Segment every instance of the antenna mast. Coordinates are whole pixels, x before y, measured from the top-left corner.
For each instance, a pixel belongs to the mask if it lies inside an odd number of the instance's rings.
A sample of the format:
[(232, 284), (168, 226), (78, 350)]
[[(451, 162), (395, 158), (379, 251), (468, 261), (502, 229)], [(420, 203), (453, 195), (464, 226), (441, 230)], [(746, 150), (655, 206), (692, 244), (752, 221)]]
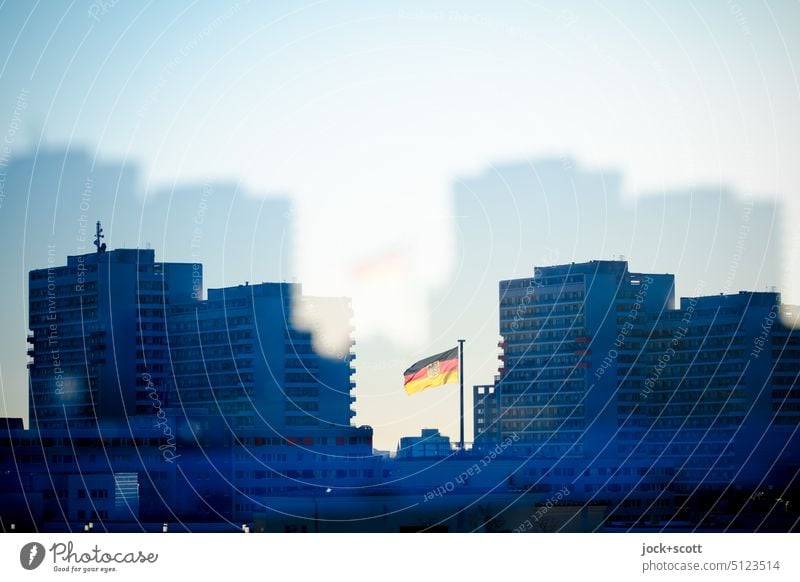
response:
[(106, 243), (101, 243), (101, 239), (106, 238), (103, 234), (103, 229), (101, 226), (101, 222), (98, 220), (96, 224), (96, 232), (95, 239), (93, 243), (97, 248), (97, 253), (101, 253), (105, 252), (106, 248)]

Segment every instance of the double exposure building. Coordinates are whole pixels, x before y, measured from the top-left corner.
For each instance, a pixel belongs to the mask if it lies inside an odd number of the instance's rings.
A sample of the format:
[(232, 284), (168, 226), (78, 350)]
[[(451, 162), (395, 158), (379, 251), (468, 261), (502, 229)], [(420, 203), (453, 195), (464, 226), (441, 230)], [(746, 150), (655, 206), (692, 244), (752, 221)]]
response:
[[(494, 384), (474, 387), (474, 418), (477, 449), (485, 449), (514, 437), (513, 453), (550, 464), (548, 471), (568, 471), (581, 494), (602, 500), (622, 513), (631, 508), (662, 509), (673, 518), (687, 508), (697, 507), (697, 495), (705, 491), (716, 495), (791, 486), (793, 471), (800, 467), (798, 455), (800, 336), (787, 322), (797, 322), (797, 309), (783, 304), (777, 292), (755, 292), (683, 298), (675, 307), (672, 275), (631, 273), (625, 261), (593, 261), (586, 263), (537, 268), (533, 277), (500, 282), (501, 368)], [(660, 483), (642, 488), (642, 477), (658, 473)], [(593, 475), (607, 476), (612, 486), (590, 483)]]
[(156, 262), (153, 249), (106, 249), (98, 223), (95, 253), (68, 257), (67, 264), (58, 266), (54, 251), (46, 268), (30, 271), (29, 430), (17, 419), (5, 419), (0, 436), (0, 469), (5, 476), (0, 493), (0, 527), (12, 522), (21, 529), (79, 530), (91, 523), (101, 531), (130, 529), (131, 522), (160, 531), (163, 523), (187, 522), (199, 529), (252, 520), (255, 511), (264, 511), (267, 496), (306, 495), (343, 489), (358, 489), (375, 483), (382, 475), (372, 451), (372, 428), (353, 426), (352, 310), (348, 298), (305, 297), (298, 284), (268, 283), (211, 289), (204, 299), (201, 264)]
[(138, 413), (153, 410), (149, 394), (154, 390), (163, 393), (165, 383), (169, 377), (169, 358), (166, 349), (166, 312), (173, 304), (197, 302), (202, 296), (202, 267), (196, 264), (155, 262), (155, 252), (150, 249), (121, 249), (106, 251), (103, 243), (95, 253), (67, 257), (67, 265), (56, 265), (55, 256), (49, 257), (49, 267), (31, 271), (29, 275), (29, 396), (30, 428), (87, 428), (102, 422), (121, 422)]

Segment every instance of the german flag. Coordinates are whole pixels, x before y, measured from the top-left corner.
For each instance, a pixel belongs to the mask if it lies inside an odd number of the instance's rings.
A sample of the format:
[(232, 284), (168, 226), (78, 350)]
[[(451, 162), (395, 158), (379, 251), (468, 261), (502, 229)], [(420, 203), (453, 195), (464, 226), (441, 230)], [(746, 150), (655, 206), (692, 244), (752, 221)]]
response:
[(458, 348), (452, 349), (416, 362), (404, 372), (404, 388), (409, 395), (419, 392), (428, 388), (459, 381), (459, 369)]

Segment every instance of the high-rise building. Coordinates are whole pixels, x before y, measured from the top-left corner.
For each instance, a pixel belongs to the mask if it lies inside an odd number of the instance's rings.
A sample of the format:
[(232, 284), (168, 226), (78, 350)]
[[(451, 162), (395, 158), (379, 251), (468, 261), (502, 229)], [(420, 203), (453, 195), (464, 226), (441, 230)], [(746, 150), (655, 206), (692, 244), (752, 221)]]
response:
[(624, 348), (619, 351), (617, 377), (619, 388), (617, 447), (619, 457), (644, 456), (666, 461), (675, 468), (674, 488), (686, 490), (724, 487), (730, 484), (755, 485), (776, 466), (785, 466), (792, 451), (793, 431), (800, 423), (800, 396), (796, 388), (800, 366), (800, 336), (784, 325), (785, 318), (794, 320), (794, 308), (782, 305), (780, 294), (773, 292), (739, 292), (738, 294), (683, 298), (679, 309), (646, 315), (639, 326), (634, 327)]
[(671, 470), (669, 489), (678, 494), (701, 489), (721, 489), (733, 483), (738, 487), (752, 487), (783, 478), (777, 473), (798, 465), (796, 428), (800, 422), (800, 393), (797, 388), (800, 365), (800, 335), (783, 322), (797, 319), (796, 308), (782, 304), (778, 292), (756, 292), (683, 298), (678, 309), (673, 306), (673, 276), (630, 273), (624, 261), (596, 261), (536, 269), (535, 277), (500, 282), (501, 369), (494, 385), (475, 386), (474, 415), (478, 446), (496, 443), (516, 435), (515, 451), (537, 458), (607, 459), (620, 467), (642, 460)]
[(43, 526), (72, 530), (94, 520), (100, 531), (126, 528), (125, 523), (191, 521), (203, 529), (221, 519), (245, 522), (268, 507), (266, 499), (273, 495), (301, 496), (374, 486), (383, 475), (372, 452), (372, 428), (353, 426), (352, 307), (348, 298), (305, 297), (299, 284), (267, 283), (209, 290), (204, 301), (201, 264), (159, 263), (150, 249), (106, 250), (98, 223), (97, 253), (69, 257), (66, 266), (56, 266), (55, 248), (47, 268), (30, 272), (30, 356), (31, 430), (24, 430), (21, 421), (5, 420), (5, 434), (0, 436), (0, 472), (12, 476), (0, 486), (0, 523), (8, 518), (30, 530)]
[[(260, 427), (281, 435), (298, 427), (349, 427), (352, 415), (352, 359), (349, 323), (347, 330), (345, 352), (324, 356), (315, 349), (313, 333), (296, 325), (293, 315), (295, 304), (312, 300), (302, 297), (299, 284), (281, 283), (263, 283), (209, 290), (207, 301), (175, 306), (168, 313), (168, 337), (175, 387), (169, 398), (172, 406), (207, 409), (209, 413), (226, 417), (233, 429)], [(350, 314), (349, 299), (340, 299), (341, 308)]]
[(56, 267), (55, 248), (48, 258), (49, 267), (31, 271), (29, 275), (29, 351), (29, 420), (31, 428), (90, 427), (101, 421), (120, 421), (144, 410), (152, 410), (149, 391), (160, 390), (168, 374), (168, 355), (165, 350), (165, 308), (174, 303), (189, 303), (202, 297), (202, 266), (197, 264), (156, 262), (154, 251), (149, 249), (120, 249), (108, 251), (100, 240), (102, 231), (98, 222), (97, 252), (69, 257), (66, 265)]
[(611, 453), (604, 437), (614, 432), (617, 421), (617, 385), (613, 352), (615, 342), (624, 342), (627, 326), (643, 312), (656, 312), (671, 308), (674, 300), (674, 276), (630, 273), (626, 261), (592, 261), (587, 263), (560, 265), (536, 269), (532, 278), (500, 281), (500, 302), (501, 366), (494, 387), (480, 386), (474, 388), (476, 443), (496, 443), (514, 436), (517, 447), (532, 455), (557, 458)]

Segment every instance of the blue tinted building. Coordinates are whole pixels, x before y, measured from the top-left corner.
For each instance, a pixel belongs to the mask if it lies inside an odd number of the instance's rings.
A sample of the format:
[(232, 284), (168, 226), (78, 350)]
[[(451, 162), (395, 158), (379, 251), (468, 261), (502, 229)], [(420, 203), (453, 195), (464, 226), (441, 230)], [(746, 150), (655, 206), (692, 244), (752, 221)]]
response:
[(148, 249), (119, 249), (106, 252), (104, 244), (99, 252), (69, 257), (66, 265), (56, 265), (55, 248), (49, 255), (47, 268), (34, 270), (29, 273), (29, 379), (29, 421), (31, 428), (89, 427), (101, 422), (123, 422), (129, 417), (152, 409), (148, 394), (148, 386), (162, 392), (169, 375), (169, 359), (166, 350), (166, 310), (171, 304), (195, 302), (202, 297), (202, 266), (196, 264), (155, 262), (155, 251)]
[(80, 530), (92, 523), (98, 531), (161, 530), (163, 523), (172, 524), (172, 530), (230, 529), (231, 522), (251, 522), (255, 511), (266, 511), (268, 496), (300, 496), (372, 486), (383, 476), (372, 452), (372, 428), (353, 426), (352, 313), (349, 298), (304, 297), (297, 284), (267, 283), (210, 290), (204, 300), (201, 264), (158, 263), (151, 249), (105, 250), (98, 225), (97, 253), (68, 257), (67, 265), (59, 266), (53, 248), (47, 268), (30, 272), (30, 430), (24, 430), (20, 419), (4, 419), (0, 436), (0, 530), (13, 523), (17, 530)]
[(617, 453), (607, 446), (608, 437), (616, 430), (618, 412), (616, 367), (615, 342), (624, 342), (629, 316), (635, 322), (642, 313), (655, 313), (672, 308), (674, 300), (674, 276), (630, 273), (625, 261), (593, 261), (588, 263), (563, 265), (536, 269), (534, 277), (500, 282), (500, 306), (501, 364), (495, 385), (474, 388), (476, 439), (477, 444), (500, 442), (515, 434), (518, 448), (538, 457), (556, 458)]
[(783, 321), (795, 319), (794, 308), (782, 305), (780, 295), (774, 292), (741, 292), (734, 295), (683, 298), (679, 309), (651, 315), (631, 335), (618, 357), (619, 409), (617, 451), (622, 458), (637, 454), (668, 461), (677, 470), (673, 485), (676, 490), (719, 489), (734, 483), (739, 487), (757, 487), (775, 470), (798, 462), (796, 428), (799, 424), (797, 375), (800, 370), (797, 348), (800, 335), (784, 325)]
[[(352, 373), (351, 307), (348, 299), (309, 298), (302, 296), (300, 284), (264, 283), (209, 290), (208, 300), (175, 306), (169, 310), (167, 339), (171, 355), (174, 385), (169, 401), (176, 406), (206, 409), (209, 413), (226, 417), (232, 430), (256, 427), (279, 435), (296, 428), (349, 427), (353, 416)], [(314, 333), (297, 325), (295, 310), (307, 302), (337, 302), (343, 321), (344, 346), (341, 352), (324, 357), (316, 347)]]
[(397, 458), (420, 458), (445, 457), (451, 455), (453, 451), (449, 437), (440, 434), (439, 429), (422, 429), (420, 436), (409, 436), (401, 438), (397, 451)]
[(625, 261), (594, 261), (587, 263), (537, 268), (534, 277), (500, 282), (501, 368), (494, 384), (474, 387), (474, 418), (477, 450), (484, 450), (512, 437), (517, 439), (507, 453), (525, 458), (527, 477), (541, 476), (531, 484), (554, 486), (553, 475), (569, 476), (575, 499), (607, 505), (607, 523), (680, 523), (713, 528), (722, 526), (720, 514), (736, 515), (738, 525), (750, 512), (738, 510), (774, 490), (773, 501), (784, 498), (800, 465), (799, 404), (800, 336), (787, 322), (797, 322), (797, 308), (783, 305), (777, 292), (756, 292), (684, 298), (675, 307), (672, 276), (629, 272)]

